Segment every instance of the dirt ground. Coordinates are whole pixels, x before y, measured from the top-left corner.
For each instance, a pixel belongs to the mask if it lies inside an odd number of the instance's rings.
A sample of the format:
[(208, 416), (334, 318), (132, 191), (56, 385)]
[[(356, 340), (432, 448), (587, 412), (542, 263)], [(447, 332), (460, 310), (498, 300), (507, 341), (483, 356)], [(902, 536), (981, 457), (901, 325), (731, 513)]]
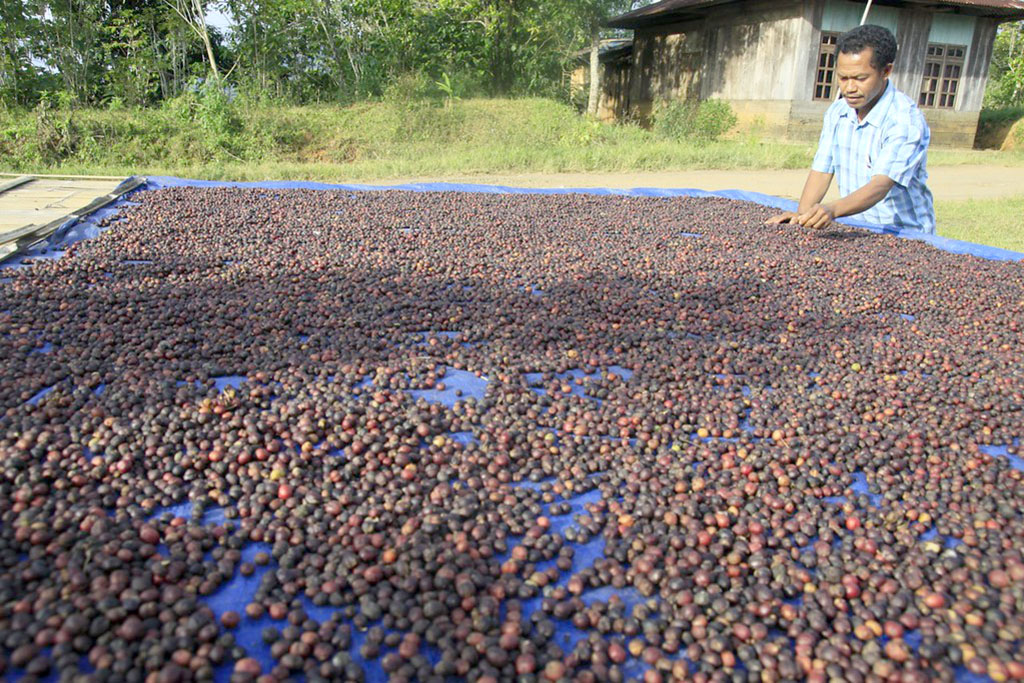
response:
[[(463, 176), (442, 178), (411, 178), (383, 180), (366, 184), (390, 185), (443, 180), (447, 182), (505, 185), (518, 187), (557, 188), (605, 187), (612, 188), (692, 188), (712, 191), (731, 189), (754, 191), (775, 196), (798, 199), (807, 173), (803, 170), (703, 170), (699, 171), (671, 171), (620, 173), (543, 173)], [(963, 166), (939, 166), (929, 169), (929, 186), (936, 200), (988, 199), (1024, 195), (1024, 167), (999, 167), (988, 165), (967, 165)], [(835, 195), (836, 187), (834, 182), (830, 195)]]

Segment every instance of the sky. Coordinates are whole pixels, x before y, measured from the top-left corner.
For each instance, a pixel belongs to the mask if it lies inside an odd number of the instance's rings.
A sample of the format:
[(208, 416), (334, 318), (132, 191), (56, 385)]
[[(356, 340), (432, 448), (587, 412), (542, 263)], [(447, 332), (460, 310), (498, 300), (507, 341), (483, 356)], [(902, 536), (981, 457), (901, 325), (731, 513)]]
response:
[(233, 24), (231, 17), (217, 9), (212, 9), (207, 12), (206, 17), (207, 24), (220, 30), (225, 33), (229, 32)]

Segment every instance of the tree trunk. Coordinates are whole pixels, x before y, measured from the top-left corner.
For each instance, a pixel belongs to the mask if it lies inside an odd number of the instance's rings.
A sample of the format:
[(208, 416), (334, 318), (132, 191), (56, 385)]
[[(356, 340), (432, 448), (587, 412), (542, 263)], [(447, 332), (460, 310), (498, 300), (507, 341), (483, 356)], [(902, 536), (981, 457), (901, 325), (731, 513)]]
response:
[(215, 81), (219, 81), (220, 76), (208, 30), (206, 25), (205, 10), (203, 6), (202, 0), (193, 0), (193, 9), (195, 20), (195, 27), (204, 45), (213, 77)]
[(601, 73), (599, 57), (600, 38), (599, 25), (595, 21), (592, 25), (590, 57), (590, 76), (588, 105), (587, 110), (590, 115), (597, 116), (599, 107), (601, 88)]
[(204, 46), (209, 64), (214, 80), (219, 82), (220, 76), (208, 31), (206, 24), (205, 11), (202, 0), (164, 0), (185, 22), (188, 26), (199, 38)]

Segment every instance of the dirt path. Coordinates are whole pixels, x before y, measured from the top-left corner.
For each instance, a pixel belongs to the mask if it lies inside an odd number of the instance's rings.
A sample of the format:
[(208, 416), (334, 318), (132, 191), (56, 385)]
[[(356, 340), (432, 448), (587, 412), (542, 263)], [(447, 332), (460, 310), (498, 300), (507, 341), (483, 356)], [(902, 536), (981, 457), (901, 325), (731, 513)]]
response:
[[(592, 187), (625, 188), (649, 187), (654, 188), (693, 188), (707, 190), (737, 189), (796, 199), (802, 189), (806, 174), (805, 170), (703, 170), (699, 171), (614, 173), (542, 173), (464, 176), (437, 178), (414, 178), (392, 179), (366, 183), (388, 185), (437, 181), (503, 185), (519, 187), (550, 188), (577, 188)], [(963, 166), (937, 166), (929, 169), (929, 186), (936, 200), (986, 199), (1024, 195), (1024, 167), (1003, 167), (984, 165), (967, 165)]]

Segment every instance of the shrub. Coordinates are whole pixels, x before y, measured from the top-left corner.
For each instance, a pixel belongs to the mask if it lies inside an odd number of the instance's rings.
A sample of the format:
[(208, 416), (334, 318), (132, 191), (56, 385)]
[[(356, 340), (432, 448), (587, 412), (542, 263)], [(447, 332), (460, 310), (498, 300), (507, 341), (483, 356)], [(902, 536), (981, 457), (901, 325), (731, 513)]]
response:
[(707, 100), (699, 102), (692, 100), (674, 100), (660, 103), (655, 107), (654, 122), (654, 131), (660, 136), (676, 140), (716, 140), (735, 126), (737, 119), (729, 103), (719, 100)]
[(38, 156), (46, 164), (57, 164), (73, 156), (77, 151), (81, 141), (80, 131), (73, 118), (71, 107), (66, 100), (59, 97), (52, 99), (44, 94), (35, 110), (36, 116), (34, 141)]
[(420, 72), (407, 72), (390, 79), (383, 88), (382, 99), (389, 102), (405, 103), (414, 100), (422, 100), (437, 96), (437, 86), (430, 78)]
[(225, 156), (238, 158), (245, 146), (242, 137), (244, 130), (243, 121), (234, 92), (220, 82), (204, 81), (195, 83), (181, 95), (176, 98), (164, 102), (164, 108), (187, 125), (195, 125), (195, 131), (201, 135), (201, 146), (207, 148), (207, 157), (214, 158)]

